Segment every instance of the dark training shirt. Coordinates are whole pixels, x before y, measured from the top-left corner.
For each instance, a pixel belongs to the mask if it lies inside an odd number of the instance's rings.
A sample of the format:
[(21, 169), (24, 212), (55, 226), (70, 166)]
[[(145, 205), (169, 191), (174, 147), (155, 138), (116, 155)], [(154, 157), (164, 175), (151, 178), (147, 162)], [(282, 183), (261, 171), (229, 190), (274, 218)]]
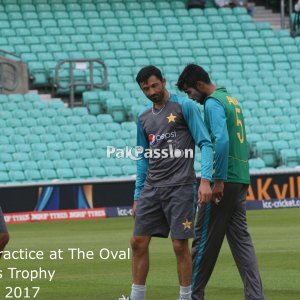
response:
[(213, 162), (213, 149), (209, 134), (202, 119), (200, 111), (195, 103), (191, 100), (175, 94), (171, 94), (169, 99), (165, 106), (161, 110), (156, 110), (151, 102), (140, 114), (137, 125), (137, 147), (142, 147), (144, 151), (140, 154), (140, 158), (137, 162), (137, 175), (134, 199), (137, 200), (144, 184), (149, 186), (158, 187), (182, 185), (195, 183), (196, 179), (194, 167), (195, 145), (200, 147), (202, 156), (201, 177), (211, 180), (212, 176)]

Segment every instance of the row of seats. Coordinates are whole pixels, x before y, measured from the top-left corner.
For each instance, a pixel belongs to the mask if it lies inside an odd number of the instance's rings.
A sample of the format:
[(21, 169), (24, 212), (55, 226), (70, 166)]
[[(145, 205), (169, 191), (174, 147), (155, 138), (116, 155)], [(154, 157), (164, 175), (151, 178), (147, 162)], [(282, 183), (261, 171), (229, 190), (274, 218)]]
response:
[[(296, 121), (299, 114), (300, 103), (299, 92), (299, 87), (295, 83), (288, 85), (286, 89), (282, 89), (278, 81), (277, 86), (274, 80), (269, 80), (272, 86), (263, 85), (264, 80), (260, 79), (261, 85), (253, 86), (246, 85), (247, 80), (245, 79), (235, 79), (231, 81), (230, 79), (215, 80), (218, 85), (227, 87), (228, 91), (237, 97), (243, 107), (245, 116), (249, 119), (249, 125), (259, 121), (263, 124), (271, 124), (275, 122), (274, 117), (286, 114), (293, 117), (292, 122)], [(144, 97), (136, 83), (126, 85), (124, 93), (121, 87), (119, 91), (114, 92), (110, 91), (99, 91), (85, 92), (83, 95), (83, 101), (90, 111), (97, 113), (109, 112), (114, 116), (113, 112), (130, 112), (138, 106), (147, 104), (148, 100)], [(175, 85), (177, 80), (177, 75), (174, 79), (167, 87), (172, 90), (175, 89)], [(237, 85), (239, 82), (245, 84), (242, 86)], [(127, 117), (122, 116), (120, 121)], [(248, 80), (253, 82), (255, 80)]]
[[(299, 53), (300, 45), (278, 46), (271, 46), (268, 48), (265, 46), (256, 46), (251, 48), (243, 46), (237, 49), (233, 47), (221, 48), (217, 45), (212, 45), (216, 43), (208, 39), (206, 42), (207, 46), (192, 49), (187, 45), (174, 49), (174, 42), (159, 41), (153, 45), (153, 48), (146, 49), (130, 48), (126, 49), (126, 44), (122, 42), (111, 44), (110, 46), (115, 48), (113, 52), (109, 54), (105, 49), (101, 50), (97, 49), (98, 44), (76, 43), (78, 44), (67, 43), (59, 45), (50, 43), (46, 45), (42, 45), (38, 48), (37, 46), (24, 46), (24, 44), (20, 44), (19, 49), (17, 45), (14, 50), (21, 51), (24, 58), (28, 58), (28, 63), (38, 61), (42, 53), (48, 52), (51, 53), (50, 58), (59, 57), (63, 52), (67, 59), (72, 53), (78, 52), (82, 54), (90, 56), (95, 58), (104, 56), (105, 59), (120, 59), (125, 58), (129, 59), (161, 57), (164, 58), (175, 56), (180, 58), (185, 57), (192, 59), (194, 55), (210, 56), (213, 59), (224, 56), (223, 60), (216, 61), (217, 64), (226, 64), (231, 57), (229, 56), (238, 56), (236, 63), (240, 61), (244, 63), (253, 62), (251, 63), (266, 62), (295, 62), (299, 61)], [(98, 50), (100, 52), (96, 54)]]
[[(135, 131), (130, 132), (126, 131), (121, 131), (115, 132), (110, 129), (109, 131), (99, 124), (101, 126), (92, 126), (79, 124), (77, 125), (46, 126), (22, 127), (13, 128), (11, 127), (1, 127), (2, 135), (0, 138), (0, 144), (16, 144), (33, 143), (33, 145), (41, 143), (55, 143), (56, 146), (56, 139), (58, 143), (72, 140), (76, 142), (84, 141), (86, 136), (92, 143), (100, 139), (118, 142), (118, 144), (123, 144), (123, 141), (118, 139), (125, 137), (129, 139), (131, 138), (135, 138)], [(56, 134), (51, 133), (50, 135), (47, 130), (57, 130)], [(104, 131), (99, 132), (95, 130), (102, 129), (102, 127)], [(47, 145), (42, 144), (43, 148), (47, 148)], [(64, 145), (60, 145), (61, 149)]]
[[(167, 32), (154, 33), (138, 32), (138, 27), (131, 25), (136, 29), (132, 32), (111, 35), (106, 33), (93, 33), (80, 37), (77, 33), (64, 34), (60, 34), (45, 36), (46, 32), (41, 28), (41, 32), (34, 32), (32, 36), (25, 36), (17, 35), (7, 32), (7, 37), (3, 31), (0, 41), (1, 47), (7, 47), (4, 49), (14, 49), (14, 46), (24, 46), (24, 48), (19, 47), (15, 49), (21, 53), (29, 50), (35, 53), (38, 53), (53, 50), (69, 51), (80, 50), (84, 51), (93, 50), (141, 50), (161, 48), (186, 48), (195, 51), (195, 47), (199, 51), (203, 48), (222, 48), (226, 55), (228, 51), (235, 51), (232, 49), (228, 49), (236, 46), (243, 47), (250, 47), (250, 49), (243, 48), (242, 50), (249, 52), (255, 51), (259, 54), (263, 54), (269, 51), (265, 46), (272, 47), (269, 53), (282, 52), (282, 48), (288, 53), (297, 52), (300, 39), (294, 39), (286, 36), (265, 38), (255, 37), (245, 39), (243, 35), (245, 31), (232, 31), (230, 40), (225, 40), (229, 37), (226, 32), (212, 32), (211, 28), (200, 33), (195, 30), (192, 32), (181, 32), (173, 33), (170, 39)], [(224, 35), (224, 37), (216, 41), (213, 35)], [(202, 34), (207, 36), (207, 40), (197, 40)], [(131, 28), (120, 25), (125, 30)], [(162, 25), (158, 25), (162, 28), (167, 28)], [(186, 42), (180, 44), (180, 40)], [(202, 53), (207, 55), (206, 50)], [(74, 44), (72, 49), (70, 44)], [(39, 49), (37, 45), (42, 45)]]
[[(49, 27), (45, 28), (39, 27), (35, 27), (28, 29), (21, 28), (17, 29), (9, 28), (0, 30), (1, 36), (0, 45), (6, 49), (14, 49), (21, 52), (22, 48), (17, 46), (24, 45), (28, 46), (40, 44), (44, 45), (51, 44), (55, 44), (66, 36), (66, 39), (61, 43), (81, 43), (83, 48), (83, 43), (97, 43), (101, 42), (106, 43), (116, 43), (111, 46), (119, 46), (118, 41), (128, 42), (131, 41), (142, 42), (147, 41), (163, 41), (167, 35), (172, 35), (171, 39), (167, 38), (168, 42), (165, 43), (174, 47), (179, 43), (175, 41), (185, 40), (187, 44), (182, 44), (181, 49), (184, 45), (195, 44), (190, 39), (195, 39), (206, 38), (202, 41), (198, 41), (199, 46), (212, 44), (217, 47), (222, 46), (226, 47), (239, 46), (274, 46), (287, 45), (299, 45), (298, 39), (294, 40), (286, 36), (278, 37), (270, 30), (265, 30), (261, 31), (255, 30), (235, 30), (229, 29), (220, 31), (216, 30), (208, 24), (184, 25), (151, 25), (139, 26), (133, 25), (103, 26), (90, 24), (90, 26), (80, 27), (70, 26), (72, 27)], [(42, 52), (34, 46), (32, 51)], [(45, 39), (45, 35), (50, 35), (49, 39)], [(86, 35), (80, 40), (81, 34)], [(220, 39), (213, 41), (206, 41), (206, 40)], [(229, 37), (232, 40), (226, 42)], [(155, 49), (155, 43), (151, 48)], [(29, 49), (24, 47), (24, 51)], [(130, 43), (127, 43), (129, 49)], [(139, 45), (137, 43), (132, 45)]]
[(6, 172), (4, 171), (0, 171), (0, 184), (7, 184), (11, 185), (15, 184), (18, 185), (22, 183), (40, 182), (41, 183), (46, 182), (50, 185), (52, 180), (54, 182), (56, 181), (81, 180), (97, 180), (101, 178), (106, 178), (128, 176), (132, 176), (135, 174), (136, 170), (135, 166), (128, 166), (118, 167), (120, 166), (107, 167), (105, 168), (100, 166), (95, 168), (94, 166), (89, 168), (81, 167), (68, 168), (46, 169), (33, 170), (27, 169), (25, 171), (17, 170), (13, 170)]
[[(73, 16), (66, 13), (57, 17), (53, 16), (51, 13), (47, 14), (36, 14), (29, 17), (23, 17), (22, 14), (18, 14), (21, 18), (17, 19), (11, 14), (0, 13), (0, 16), (4, 19), (2, 29), (14, 29), (17, 33), (17, 29), (26, 28), (30, 29), (40, 27), (45, 29), (50, 28), (57, 28), (70, 27), (78, 28), (89, 27), (90, 29), (94, 26), (103, 27), (103, 33), (109, 33), (117, 29), (113, 27), (126, 26), (142, 26), (136, 31), (149, 33), (152, 32), (190, 32), (194, 31), (201, 25), (204, 31), (254, 31), (258, 33), (254, 37), (272, 37), (277, 35), (272, 32), (269, 24), (261, 22), (256, 25), (250, 22), (251, 19), (246, 15), (232, 16), (234, 15), (216, 16), (189, 16), (185, 9), (186, 15), (176, 18), (168, 16), (153, 16), (148, 18), (138, 16), (114, 18), (104, 18), (95, 11), (93, 16)], [(157, 27), (147, 29), (145, 26), (157, 26)], [(167, 29), (163, 27), (159, 28), (163, 24)], [(119, 29), (119, 33), (123, 30)], [(7, 33), (7, 30), (2, 31)], [(180, 29), (178, 25), (182, 26)]]
[[(144, 12), (147, 17), (159, 14), (173, 16), (175, 11), (182, 11), (181, 13), (185, 15), (187, 14), (187, 10), (185, 8), (185, 1), (172, 1), (171, 3), (168, 1), (144, 1), (140, 2), (136, 1), (113, 2), (107, 1), (89, 1), (89, 3), (82, 3), (82, 1), (75, 1), (71, 3), (67, 1), (63, 4), (62, 1), (56, 2), (39, 0), (35, 1), (25, 0), (31, 3), (17, 2), (11, 3), (14, 1), (10, 0), (9, 3), (0, 4), (0, 12), (12, 13), (16, 13), (20, 12), (24, 13), (45, 12), (69, 12), (79, 13), (87, 11), (96, 11), (100, 13), (105, 13), (107, 17), (113, 16), (121, 11), (122, 12), (130, 14), (141, 14), (140, 11)], [(203, 11), (195, 10), (191, 10), (192, 14), (199, 15), (234, 15), (245, 14), (246, 10), (241, 7), (237, 7), (232, 10), (209, 8)]]
[[(167, 37), (170, 33), (169, 28), (159, 24), (159, 28), (166, 28), (161, 32), (156, 32), (156, 27), (151, 27), (155, 32), (141, 32), (138, 27), (132, 24), (133, 32), (108, 33), (102, 32), (88, 33), (80, 40), (80, 34), (72, 33), (68, 34), (62, 33), (48, 33), (49, 38), (45, 37), (47, 33), (41, 28), (27, 36), (16, 35), (11, 28), (8, 32), (2, 31), (0, 45), (6, 49), (16, 49), (12, 47), (25, 45), (24, 52), (29, 50), (36, 53), (53, 50), (53, 52), (66, 51), (74, 51), (76, 49), (85, 51), (90, 50), (108, 50), (112, 47), (112, 50), (133, 49), (142, 50), (140, 49), (171, 48), (190, 48), (195, 45), (201, 48), (221, 47), (225, 48), (237, 46), (243, 47), (254, 46), (252, 47), (275, 46), (299, 46), (299, 39), (294, 40), (288, 37), (280, 37), (272, 36), (268, 38), (258, 37), (247, 38), (243, 35), (253, 31), (231, 31), (227, 33), (227, 31), (211, 31), (212, 29), (204, 28), (204, 25), (199, 25), (199, 28), (194, 28), (193, 31), (180, 31), (173, 33), (171, 39)], [(120, 26), (123, 31), (131, 31), (130, 27)], [(71, 50), (68, 49), (70, 43), (77, 43)], [(257, 51), (265, 52), (266, 48), (257, 48)], [(271, 50), (282, 51), (280, 48), (271, 48)], [(294, 51), (290, 48), (285, 48), (287, 52)], [(204, 36), (207, 40), (196, 40)], [(89, 45), (84, 45), (84, 43), (94, 44), (93, 48)], [(22, 47), (15, 48), (22, 53)], [(179, 40), (183, 40), (186, 42), (180, 45)], [(94, 31), (101, 27), (92, 27)], [(215, 35), (219, 36), (219, 40), (215, 40)], [(42, 44), (40, 49), (35, 45)], [(250, 52), (253, 50), (249, 49), (246, 51)], [(9, 48), (5, 46), (11, 45)], [(65, 39), (62, 38), (65, 34)]]
[[(180, 8), (184, 8), (185, 6), (184, 2), (180, 1), (172, 1), (171, 3), (167, 1), (163, 2), (143, 1), (140, 3), (133, 2), (111, 1), (100, 1), (87, 0), (81, 1), (81, 7), (76, 1), (62, 0), (57, 1), (33, 0), (11, 0), (3, 6), (0, 6), (0, 9), (7, 6), (11, 10), (34, 11), (39, 9), (43, 11), (45, 10), (49, 10), (49, 4), (54, 10), (54, 8), (59, 11), (78, 11), (82, 8), (88, 11), (93, 11), (98, 8), (102, 10), (109, 10), (117, 11), (115, 10), (136, 9), (167, 9), (171, 8), (175, 9)], [(19, 4), (20, 8), (15, 6), (15, 4)]]
[[(84, 11), (68, 11), (50, 10), (52, 11), (12, 12), (0, 11), (0, 15), (5, 22), (10, 19), (13, 23), (13, 27), (19, 27), (17, 22), (26, 22), (34, 20), (38, 20), (47, 27), (53, 27), (57, 22), (46, 22), (49, 20), (60, 22), (64, 25), (64, 22), (59, 20), (73, 20), (73, 22), (66, 22), (65, 26), (69, 24), (76, 24), (80, 26), (85, 26), (89, 22), (83, 19), (96, 19), (98, 18), (103, 19), (96, 24), (109, 26), (119, 24), (119, 20), (111, 21), (116, 17), (120, 19), (124, 19), (129, 18), (138, 20), (136, 25), (143, 25), (148, 23), (148, 19), (154, 22), (154, 18), (162, 17), (161, 21), (155, 21), (156, 26), (158, 22), (168, 24), (193, 24), (185, 17), (189, 17), (197, 20), (198, 19), (204, 23), (203, 19), (207, 18), (210, 20), (214, 20), (218, 23), (223, 23), (219, 21), (223, 19), (225, 23), (233, 23), (239, 20), (244, 22), (250, 20), (244, 8), (237, 13), (231, 14), (232, 10), (227, 10), (228, 14), (218, 15), (208, 14), (204, 14), (200, 11), (196, 10), (197, 11), (192, 10), (188, 11), (185, 9), (177, 9), (173, 10), (167, 9), (156, 10), (152, 9), (146, 10), (137, 9), (129, 12), (123, 10), (115, 11), (95, 10), (91, 11), (82, 9)], [(271, 27), (266, 22), (265, 25), (260, 25), (251, 28), (265, 29), (270, 28)], [(4, 28), (9, 28), (8, 23), (4, 23)], [(180, 18), (172, 21), (173, 20), (170, 19), (175, 16)], [(144, 22), (140, 19), (145, 17), (147, 18)], [(218, 12), (216, 9), (212, 12)], [(208, 12), (212, 10), (204, 10)], [(128, 21), (128, 24), (133, 24)]]
[(198, 55), (209, 56), (214, 64), (219, 64), (234, 63), (232, 55), (237, 57), (236, 63), (283, 62), (299, 62), (299, 51), (300, 45), (296, 46), (297, 45), (283, 47), (279, 46), (271, 46), (268, 48), (265, 46), (259, 46), (251, 48), (241, 46), (238, 50), (233, 47), (221, 49), (215, 42), (210, 38), (206, 40), (207, 47), (191, 49), (187, 46), (175, 49), (173, 43), (164, 41), (158, 41), (153, 49), (126, 49), (125, 43), (118, 43), (117, 48), (113, 53), (108, 54), (106, 50), (102, 50), (96, 55), (98, 49), (91, 44), (79, 43), (75, 45), (71, 43), (58, 45), (50, 43), (37, 49), (37, 53), (33, 53), (34, 48), (20, 44), (20, 46), (15, 46), (15, 50), (22, 51), (21, 57), (29, 62), (33, 62), (38, 61), (42, 53), (49, 52), (52, 58), (56, 58), (65, 53), (62, 59), (66, 59), (73, 55), (74, 57), (77, 51), (79, 58), (83, 58), (82, 55), (86, 55), (96, 58), (105, 56), (106, 59), (135, 59), (159, 57), (165, 58), (172, 57), (180, 58), (185, 57), (192, 59), (194, 55)]
[[(61, 28), (65, 27), (82, 28), (88, 27), (90, 30), (93, 26), (102, 27), (103, 33), (119, 33), (129, 31), (119, 26), (139, 26), (135, 31), (148, 33), (155, 32), (193, 32), (201, 28), (205, 31), (240, 31), (257, 32), (251, 37), (274, 37), (276, 36), (268, 25), (261, 29), (262, 25), (251, 24), (251, 20), (248, 15), (228, 16), (230, 15), (220, 16), (189, 16), (185, 9), (186, 16), (179, 16), (176, 12), (177, 18), (159, 15), (150, 17), (148, 19), (143, 16), (123, 17), (119, 19), (112, 18), (103, 18), (101, 15), (86, 19), (84, 16), (75, 18), (67, 14), (56, 19), (51, 14), (47, 15), (43, 15), (38, 18), (26, 19), (20, 19), (14, 20), (10, 14), (0, 13), (4, 20), (1, 30), (5, 33), (9, 29), (17, 31), (19, 29), (26, 28), (30, 29), (40, 27), (45, 29), (50, 28)], [(241, 21), (241, 25), (238, 25), (239, 21)], [(148, 26), (158, 26), (153, 28)], [(165, 27), (159, 27), (163, 24)], [(258, 23), (261, 24), (269, 24), (267, 23)]]
[[(113, 47), (113, 53), (108, 53), (108, 49), (98, 49), (98, 42), (89, 44), (81, 43), (72, 44), (67, 41), (60, 45), (50, 43), (45, 46), (41, 45), (38, 49), (37, 46), (25, 46), (21, 43), (19, 48), (15, 45), (15, 49), (22, 52), (23, 57), (28, 59), (28, 62), (38, 61), (42, 57), (42, 53), (49, 52), (51, 56), (46, 60), (48, 61), (52, 58), (59, 57), (62, 53), (66, 53), (64, 58), (68, 58), (73, 53), (78, 52), (82, 54), (91, 53), (99, 51), (95, 58), (104, 56), (104, 59), (125, 59), (152, 58), (182, 57), (187, 57), (191, 59), (194, 55), (208, 56), (213, 58), (226, 55), (223, 61), (215, 62), (218, 64), (226, 64), (230, 56), (238, 56), (236, 64), (241, 63), (245, 64), (249, 62), (255, 63), (262, 62), (284, 62), (288, 61), (293, 62), (299, 61), (299, 45), (282, 46), (271, 46), (268, 48), (265, 46), (255, 46), (250, 49), (246, 46), (240, 46), (237, 50), (231, 43), (230, 47), (220, 48), (219, 42), (215, 42), (214, 40), (208, 39), (203, 46), (199, 44), (199, 48), (192, 48), (188, 45), (183, 45), (176, 47), (174, 42), (158, 41), (150, 44), (151, 48), (141, 49), (142, 46), (138, 43), (129, 43), (120, 42), (108, 44), (103, 43), (102, 47)], [(144, 43), (146, 48), (149, 45)], [(251, 56), (247, 60), (247, 55)], [(232, 63), (235, 61), (232, 61), (228, 61)]]

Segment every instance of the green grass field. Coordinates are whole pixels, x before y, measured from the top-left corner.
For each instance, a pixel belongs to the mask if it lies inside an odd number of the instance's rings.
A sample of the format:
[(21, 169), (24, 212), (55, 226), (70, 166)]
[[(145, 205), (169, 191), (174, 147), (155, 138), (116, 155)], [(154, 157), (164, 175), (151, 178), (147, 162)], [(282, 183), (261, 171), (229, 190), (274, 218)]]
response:
[[(40, 250), (44, 252), (46, 258), (42, 260), (1, 260), (2, 279), (0, 279), (0, 299), (7, 299), (8, 287), (23, 287), (23, 293), (21, 299), (33, 299), (34, 290), (29, 289), (28, 298), (24, 288), (36, 286), (41, 287), (35, 299), (64, 300), (97, 300), (118, 300), (122, 295), (129, 296), (131, 281), (131, 260), (112, 259), (104, 260), (99, 257), (99, 250), (106, 248), (112, 251), (127, 251), (133, 225), (133, 218), (113, 218), (90, 221), (79, 221), (21, 224), (9, 226), (11, 238), (10, 243), (6, 250), (12, 251), (21, 249)], [(269, 300), (293, 300), (300, 299), (300, 209), (283, 209), (266, 211), (248, 211), (249, 228), (256, 248), (266, 297)], [(176, 300), (178, 295), (178, 287), (174, 255), (171, 246), (170, 240), (155, 238), (151, 243), (151, 263), (148, 281), (147, 299), (152, 300), (160, 299), (167, 300)], [(217, 265), (207, 288), (206, 295), (206, 300), (243, 300), (243, 291), (241, 281), (228, 247), (225, 241)], [(39, 268), (56, 271), (52, 282), (42, 279), (33, 281), (21, 279), (10, 279), (11, 275), (8, 269), (14, 267), (23, 270), (30, 270)], [(95, 257), (91, 260), (71, 260), (71, 253), (66, 248), (79, 248), (86, 251), (94, 251)], [(50, 250), (63, 250), (62, 260), (49, 260)], [(17, 288), (15, 296), (19, 296)]]

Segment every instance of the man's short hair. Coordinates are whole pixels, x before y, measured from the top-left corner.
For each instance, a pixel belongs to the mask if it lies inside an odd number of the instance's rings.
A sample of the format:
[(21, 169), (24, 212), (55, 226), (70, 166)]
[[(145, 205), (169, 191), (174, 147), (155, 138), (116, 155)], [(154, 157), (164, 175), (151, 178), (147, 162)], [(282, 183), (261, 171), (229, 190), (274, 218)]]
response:
[(136, 80), (139, 85), (144, 82), (145, 82), (152, 76), (156, 76), (159, 80), (163, 81), (163, 77), (161, 71), (156, 67), (152, 65), (148, 65), (150, 66), (143, 67), (138, 73), (136, 77)]
[(188, 64), (184, 69), (178, 79), (177, 84), (178, 89), (182, 91), (187, 87), (196, 88), (196, 85), (197, 81), (201, 81), (207, 84), (212, 83), (208, 74), (201, 66), (194, 64)]

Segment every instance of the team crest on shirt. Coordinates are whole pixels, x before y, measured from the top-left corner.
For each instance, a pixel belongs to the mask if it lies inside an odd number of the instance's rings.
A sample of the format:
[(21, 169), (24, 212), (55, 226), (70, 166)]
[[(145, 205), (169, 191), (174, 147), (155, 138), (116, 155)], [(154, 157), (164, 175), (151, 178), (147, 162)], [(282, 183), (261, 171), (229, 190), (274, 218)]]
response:
[(175, 122), (175, 120), (177, 116), (172, 114), (172, 112), (170, 115), (166, 117), (168, 119), (168, 123)]
[(184, 228), (184, 230), (189, 229), (191, 229), (192, 221), (189, 221), (187, 218), (183, 224), (182, 222), (182, 224)]

